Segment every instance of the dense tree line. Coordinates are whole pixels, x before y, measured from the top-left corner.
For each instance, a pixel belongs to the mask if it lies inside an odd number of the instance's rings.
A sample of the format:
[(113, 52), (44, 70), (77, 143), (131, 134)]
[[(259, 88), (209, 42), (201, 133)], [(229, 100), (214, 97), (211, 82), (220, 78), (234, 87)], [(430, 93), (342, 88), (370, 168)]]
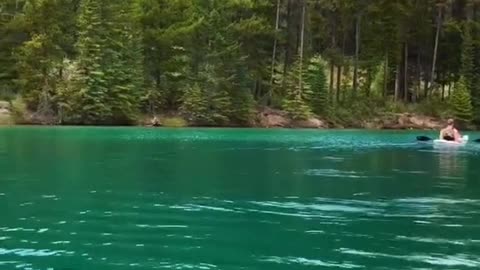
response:
[(427, 113), (450, 112), (465, 122), (480, 121), (480, 1), (472, 0), (152, 0), (0, 0), (0, 98), (11, 99), (21, 97), (29, 110), (48, 119), (55, 119), (62, 123), (87, 124), (119, 124), (132, 123), (142, 114), (178, 113), (193, 123), (203, 125), (249, 125), (259, 107), (268, 106), (285, 110), (293, 119), (304, 119), (314, 115), (341, 121), (349, 117), (370, 116), (377, 111), (386, 111), (415, 104)]

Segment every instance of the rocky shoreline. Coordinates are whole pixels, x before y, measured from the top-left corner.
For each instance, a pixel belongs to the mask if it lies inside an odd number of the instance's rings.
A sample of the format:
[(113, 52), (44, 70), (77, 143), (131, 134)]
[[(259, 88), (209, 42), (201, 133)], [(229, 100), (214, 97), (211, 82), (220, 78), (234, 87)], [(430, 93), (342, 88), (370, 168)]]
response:
[(273, 127), (296, 128), (349, 128), (372, 129), (414, 129), (433, 130), (441, 128), (444, 125), (442, 120), (427, 116), (408, 113), (400, 113), (385, 115), (380, 117), (376, 117), (368, 121), (362, 121), (352, 126), (342, 126), (317, 118), (313, 118), (303, 121), (293, 121), (289, 119), (285, 112), (277, 110), (269, 109), (258, 114), (258, 118), (260, 119), (260, 127), (269, 128)]
[[(269, 128), (314, 129), (342, 129), (347, 128), (383, 130), (384, 129), (393, 129), (397, 130), (408, 129), (431, 130), (436, 130), (442, 128), (444, 120), (428, 116), (409, 113), (398, 113), (385, 115), (373, 118), (368, 121), (360, 121), (354, 125), (344, 126), (332, 123), (324, 119), (312, 117), (310, 119), (299, 121), (292, 120), (285, 111), (268, 108), (263, 108), (257, 112), (256, 119), (252, 124), (246, 127), (257, 128)], [(163, 120), (169, 117), (160, 116), (146, 118), (140, 125), (147, 126), (170, 126), (164, 125)], [(174, 118), (179, 116), (170, 116)]]
[[(258, 110), (255, 121), (246, 127), (259, 128), (294, 128), (317, 129), (326, 129), (333, 128), (338, 129), (347, 128), (370, 129), (375, 129), (379, 130), (386, 129), (394, 129), (398, 130), (407, 129), (433, 130), (440, 129), (443, 125), (444, 120), (428, 116), (410, 113), (394, 113), (373, 118), (367, 121), (359, 121), (353, 125), (349, 126), (342, 126), (325, 120), (320, 118), (312, 118), (301, 121), (295, 121), (290, 118), (287, 113), (281, 110), (267, 108), (263, 108)], [(33, 114), (28, 113), (20, 123), (16, 121), (10, 104), (4, 101), (0, 101), (0, 125), (13, 125), (18, 124), (41, 125), (55, 125), (55, 121), (45, 121), (45, 119), (40, 119)], [(145, 117), (139, 122), (138, 126), (170, 126), (165, 122), (168, 117), (160, 115), (153, 117)], [(169, 116), (170, 118), (174, 117), (183, 121), (185, 126), (191, 126), (179, 116)]]

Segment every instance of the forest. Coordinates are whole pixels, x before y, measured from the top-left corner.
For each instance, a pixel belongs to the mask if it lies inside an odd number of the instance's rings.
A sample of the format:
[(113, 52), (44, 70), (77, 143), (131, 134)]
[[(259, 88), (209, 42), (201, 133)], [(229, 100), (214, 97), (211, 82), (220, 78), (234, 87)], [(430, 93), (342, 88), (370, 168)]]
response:
[(441, 118), (452, 116), (464, 123), (480, 123), (480, 1), (476, 0), (122, 0), (0, 0), (0, 99), (10, 102), (19, 122), (28, 110), (39, 122), (86, 125), (134, 125), (142, 116), (165, 115), (179, 116), (192, 125), (207, 126), (251, 126), (262, 107), (282, 110), (293, 119), (302, 120), (313, 116), (346, 126), (354, 126), (357, 121), (395, 112), (413, 112)]

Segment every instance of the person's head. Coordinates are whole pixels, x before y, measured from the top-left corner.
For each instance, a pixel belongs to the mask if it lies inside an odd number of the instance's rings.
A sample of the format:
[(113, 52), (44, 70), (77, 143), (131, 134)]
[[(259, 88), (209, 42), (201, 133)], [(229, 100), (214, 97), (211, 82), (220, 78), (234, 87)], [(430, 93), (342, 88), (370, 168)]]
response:
[(455, 120), (451, 118), (447, 120), (447, 124), (449, 127), (453, 127), (455, 123), (454, 121)]

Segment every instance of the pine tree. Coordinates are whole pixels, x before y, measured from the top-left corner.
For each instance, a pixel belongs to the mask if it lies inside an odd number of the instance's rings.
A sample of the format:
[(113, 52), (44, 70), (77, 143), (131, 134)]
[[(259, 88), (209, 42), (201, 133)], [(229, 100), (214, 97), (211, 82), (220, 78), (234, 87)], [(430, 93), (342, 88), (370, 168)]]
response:
[(0, 3), (0, 98), (4, 98), (8, 99), (13, 97), (18, 91), (18, 86), (15, 82), (18, 78), (18, 67), (14, 53), (22, 44), (25, 40), (25, 37), (18, 38), (20, 33), (24, 31), (23, 27), (17, 22), (19, 21), (15, 15), (18, 12), (15, 7), (15, 3), (12, 1), (1, 0)]
[(309, 102), (310, 106), (317, 115), (323, 114), (327, 111), (329, 103), (329, 95), (328, 90), (326, 70), (327, 64), (320, 56), (316, 56), (311, 59), (308, 67), (307, 82), (311, 92), (311, 96)]
[(471, 92), (472, 102), (474, 109), (474, 120), (476, 124), (480, 124), (480, 34), (480, 24), (477, 18), (477, 22), (474, 24), (476, 27), (473, 33), (475, 38), (473, 44), (474, 49), (473, 50), (474, 55), (473, 60), (474, 60), (473, 65), (473, 73), (474, 73), (473, 77), (474, 79), (472, 85)]
[(57, 107), (55, 103), (55, 99), (57, 92), (56, 86), (60, 79), (63, 68), (63, 59), (71, 55), (75, 27), (72, 27), (75, 17), (74, 9), (69, 6), (73, 1), (67, 0), (61, 2), (54, 0), (44, 0), (42, 1), (27, 1), (23, 7), (24, 15), (16, 19), (21, 22), (23, 30), (28, 34), (28, 38), (16, 52), (16, 70), (18, 71), (19, 83), (23, 96), (29, 107), (40, 118), (51, 118), (55, 115)]
[(242, 58), (235, 63), (232, 73), (234, 74), (231, 80), (231, 93), (232, 109), (231, 120), (237, 124), (244, 125), (250, 125), (253, 120), (255, 112), (255, 100), (250, 90), (249, 86), (253, 84), (253, 81), (244, 63)]
[(303, 84), (298, 81), (303, 77), (300, 62), (301, 61), (297, 61), (293, 68), (290, 71), (286, 79), (286, 96), (283, 102), (283, 109), (289, 114), (292, 119), (297, 120), (303, 120), (307, 119), (312, 115), (312, 111), (309, 105), (309, 101), (312, 95), (312, 93), (308, 87), (308, 85)]
[(472, 102), (474, 109), (474, 119), (475, 123), (480, 124), (480, 42), (477, 46), (476, 52), (474, 72), (474, 79), (471, 90)]
[(141, 36), (134, 17), (135, 7), (133, 1), (128, 1), (115, 2), (110, 5), (110, 14), (109, 25), (111, 25), (111, 29), (109, 29), (111, 41), (106, 44), (107, 59), (109, 64), (105, 67), (109, 88), (108, 101), (112, 111), (113, 117), (112, 121), (120, 123), (131, 123), (138, 115), (141, 92), (144, 85), (143, 79), (143, 61), (141, 45)]
[(80, 110), (74, 113), (79, 115), (68, 116), (72, 119), (75, 119), (81, 123), (87, 124), (104, 123), (109, 121), (112, 116), (112, 111), (108, 99), (109, 80), (105, 72), (106, 62), (106, 38), (108, 35), (104, 18), (102, 13), (105, 7), (105, 2), (100, 0), (82, 0), (80, 8), (80, 12), (78, 22), (79, 36), (77, 45), (78, 57), (78, 69), (79, 75), (75, 77), (81, 82), (75, 83), (79, 88), (80, 96), (78, 102), (80, 102)]
[(208, 102), (205, 94), (197, 83), (193, 85), (186, 90), (182, 99), (182, 104), (180, 110), (182, 113), (191, 123), (200, 125), (209, 124), (212, 122), (208, 109)]
[(474, 62), (473, 39), (472, 41), (470, 22), (466, 22), (464, 26), (463, 35), (462, 51), (461, 60), (461, 76), (463, 76), (466, 89), (469, 91), (470, 95), (473, 95), (472, 90), (474, 78)]
[(222, 88), (218, 88), (213, 96), (212, 95), (210, 110), (211, 117), (214, 125), (225, 125), (229, 123), (230, 117), (232, 113), (232, 104), (230, 95), (227, 90), (228, 89)]
[(471, 97), (469, 92), (467, 89), (466, 82), (464, 77), (462, 77), (455, 87), (453, 94), (451, 98), (451, 103), (455, 117), (459, 122), (466, 124), (471, 123), (473, 114), (473, 109), (471, 101)]
[(237, 123), (241, 125), (249, 125), (251, 124), (255, 114), (255, 101), (253, 96), (248, 89), (243, 88), (235, 89), (232, 95), (232, 104), (233, 110), (231, 119)]
[(230, 116), (232, 112), (232, 104), (230, 96), (228, 89), (229, 85), (229, 80), (221, 75), (219, 70), (215, 69), (215, 66), (206, 63), (203, 70), (200, 75), (200, 79), (202, 83), (207, 98), (209, 119), (211, 120), (209, 124), (212, 125), (223, 125), (229, 122)]
[(385, 62), (381, 62), (374, 70), (376, 71), (374, 75), (373, 76), (372, 85), (372, 89), (373, 95), (378, 96), (376, 97), (384, 95), (385, 78), (386, 64)]

